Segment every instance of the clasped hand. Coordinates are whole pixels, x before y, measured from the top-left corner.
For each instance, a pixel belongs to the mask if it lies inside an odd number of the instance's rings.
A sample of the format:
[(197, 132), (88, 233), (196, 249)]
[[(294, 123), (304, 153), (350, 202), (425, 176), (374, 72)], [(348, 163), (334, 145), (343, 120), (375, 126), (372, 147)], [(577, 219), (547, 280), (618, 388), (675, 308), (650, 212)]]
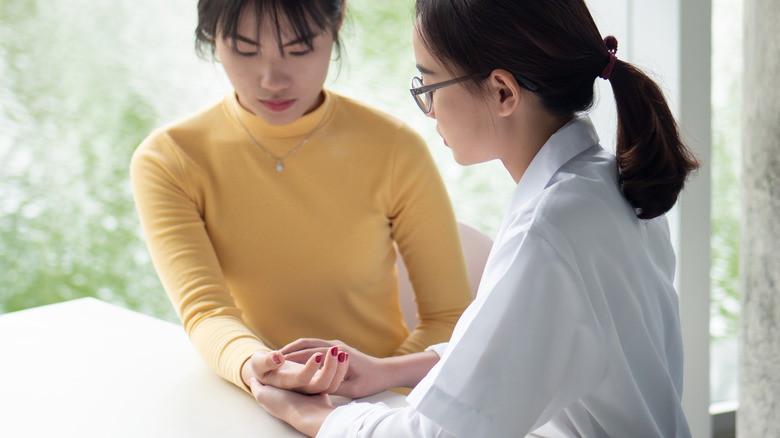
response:
[[(386, 389), (378, 365), (380, 360), (364, 354), (337, 341), (326, 341), (318, 339), (301, 339), (286, 346), (278, 352), (258, 353), (251, 358), (242, 369), (242, 376), (259, 404), (272, 415), (285, 421), (308, 436), (315, 436), (327, 416), (333, 409), (326, 394), (331, 393), (352, 398), (362, 397)], [(315, 394), (309, 396), (301, 394)], [(287, 391), (278, 388), (293, 390)]]
[[(272, 415), (285, 421), (300, 431), (310, 436), (315, 436), (326, 418), (334, 409), (327, 394), (334, 394), (352, 398), (361, 398), (392, 387), (403, 386), (411, 387), (417, 384), (440, 359), (436, 351), (427, 351), (398, 357), (376, 358), (362, 353), (338, 341), (327, 341), (319, 339), (300, 339), (271, 354), (284, 355), (275, 359), (292, 368), (289, 376), (285, 374), (284, 365), (264, 374), (266, 381), (261, 383), (257, 377), (250, 377), (247, 382), (258, 403)], [(325, 362), (319, 370), (318, 366), (324, 356)], [(293, 391), (285, 390), (279, 388), (293, 389)], [(298, 392), (315, 395), (303, 395)]]
[(243, 381), (250, 387), (253, 377), (259, 383), (306, 394), (332, 393), (336, 391), (343, 380), (349, 366), (349, 353), (340, 350), (335, 346), (310, 355), (303, 361), (287, 360), (282, 352), (257, 352), (242, 367), (241, 372)]
[(387, 380), (388, 375), (382, 371), (382, 360), (365, 354), (336, 340), (329, 341), (320, 339), (304, 338), (293, 342), (284, 347), (280, 351), (287, 360), (300, 363), (308, 363), (312, 357), (324, 354), (334, 348), (346, 353), (349, 360), (345, 372), (339, 385), (326, 392), (350, 398), (359, 398), (374, 394), (393, 386)]

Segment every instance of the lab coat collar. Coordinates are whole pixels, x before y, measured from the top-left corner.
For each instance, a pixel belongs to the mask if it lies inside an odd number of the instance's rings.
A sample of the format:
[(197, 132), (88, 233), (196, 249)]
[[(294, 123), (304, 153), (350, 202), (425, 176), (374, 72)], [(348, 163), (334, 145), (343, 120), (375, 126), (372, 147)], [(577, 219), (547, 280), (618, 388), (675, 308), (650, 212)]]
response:
[(582, 152), (599, 143), (599, 139), (593, 124), (587, 115), (582, 115), (574, 118), (562, 127), (551, 136), (536, 155), (520, 180), (510, 202), (508, 212), (517, 211), (518, 207), (533, 198), (545, 189), (556, 172), (570, 160)]

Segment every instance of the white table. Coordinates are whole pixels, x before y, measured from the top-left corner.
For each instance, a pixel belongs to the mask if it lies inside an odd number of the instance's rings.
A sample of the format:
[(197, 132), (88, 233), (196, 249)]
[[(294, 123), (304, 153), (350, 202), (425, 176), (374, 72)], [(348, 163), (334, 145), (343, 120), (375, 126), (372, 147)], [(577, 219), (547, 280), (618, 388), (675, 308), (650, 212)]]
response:
[[(251, 396), (215, 375), (197, 354), (180, 326), (131, 311), (91, 298), (87, 298), (0, 315), (0, 437), (246, 437), (301, 437), (297, 431), (266, 413)], [(405, 405), (404, 397), (389, 391), (365, 399), (384, 402), (392, 407)], [(345, 403), (347, 399), (333, 398), (337, 404)]]

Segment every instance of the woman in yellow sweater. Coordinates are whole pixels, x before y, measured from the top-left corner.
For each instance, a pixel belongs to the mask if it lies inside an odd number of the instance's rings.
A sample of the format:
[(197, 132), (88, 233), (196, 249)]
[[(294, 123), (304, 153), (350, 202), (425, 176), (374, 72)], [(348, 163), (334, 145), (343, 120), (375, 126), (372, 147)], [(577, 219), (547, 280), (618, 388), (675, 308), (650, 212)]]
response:
[[(155, 267), (188, 335), (206, 362), (222, 377), (245, 389), (250, 379), (305, 392), (320, 392), (339, 379), (348, 365), (347, 353), (335, 351), (300, 365), (289, 362), (276, 350), (300, 337), (336, 338), (369, 354), (382, 357), (412, 353), (449, 339), (455, 323), (471, 299), (455, 218), (445, 188), (424, 142), (410, 128), (388, 115), (323, 89), (333, 49), (339, 50), (338, 32), (344, 16), (344, 0), (295, 1), (291, 0), (200, 0), (197, 45), (220, 60), (235, 90), (219, 102), (188, 119), (154, 131), (138, 148), (130, 165), (135, 200)], [(415, 291), (420, 324), (409, 334), (399, 308), (395, 267), (396, 245), (406, 262)]]

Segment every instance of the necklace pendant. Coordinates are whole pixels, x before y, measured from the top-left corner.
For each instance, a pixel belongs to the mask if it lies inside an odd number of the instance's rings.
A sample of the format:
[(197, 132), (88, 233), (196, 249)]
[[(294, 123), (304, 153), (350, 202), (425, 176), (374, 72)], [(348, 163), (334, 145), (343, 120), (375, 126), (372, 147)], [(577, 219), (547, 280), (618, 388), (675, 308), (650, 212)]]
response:
[(281, 172), (284, 168), (283, 164), (282, 164), (281, 160), (277, 160), (276, 166), (275, 167), (278, 172)]

